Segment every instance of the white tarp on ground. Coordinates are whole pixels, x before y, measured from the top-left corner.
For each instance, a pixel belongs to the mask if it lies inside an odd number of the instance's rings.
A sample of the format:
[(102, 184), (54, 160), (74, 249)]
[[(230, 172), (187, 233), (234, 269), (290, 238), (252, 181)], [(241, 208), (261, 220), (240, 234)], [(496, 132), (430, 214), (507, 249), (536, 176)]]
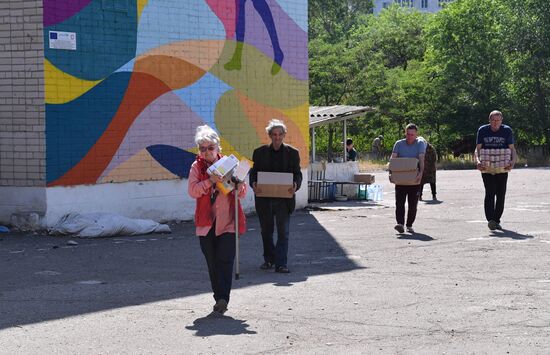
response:
[(74, 213), (70, 213), (62, 217), (49, 231), (50, 234), (73, 235), (79, 237), (104, 237), (128, 235), (138, 235), (152, 233), (170, 233), (171, 231), (169, 226), (165, 224), (161, 224), (152, 220), (144, 219), (134, 219), (110, 213), (90, 213), (84, 214)]

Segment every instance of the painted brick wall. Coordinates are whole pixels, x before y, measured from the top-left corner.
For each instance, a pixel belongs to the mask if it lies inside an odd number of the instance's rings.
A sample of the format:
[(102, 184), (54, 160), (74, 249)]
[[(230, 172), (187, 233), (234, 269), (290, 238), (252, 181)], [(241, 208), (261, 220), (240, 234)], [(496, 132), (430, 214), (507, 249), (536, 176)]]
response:
[(0, 4), (0, 186), (36, 187), (45, 185), (45, 110), (44, 106), (43, 41), (42, 1), (30, 0), (19, 1), (15, 0), (2, 0)]
[[(307, 54), (307, 0), (137, 0), (119, 1), (95, 0), (44, 0), (44, 29), (47, 168), (47, 185), (52, 187), (116, 182), (179, 179), (186, 178), (196, 153), (193, 139), (196, 126), (209, 124), (221, 134), (223, 153), (251, 158), (253, 149), (269, 140), (264, 130), (268, 120), (274, 117), (284, 119), (289, 128), (287, 142), (301, 149), (302, 168), (308, 165), (308, 77)], [(50, 41), (57, 40), (60, 31), (76, 35), (76, 50), (50, 48)]]

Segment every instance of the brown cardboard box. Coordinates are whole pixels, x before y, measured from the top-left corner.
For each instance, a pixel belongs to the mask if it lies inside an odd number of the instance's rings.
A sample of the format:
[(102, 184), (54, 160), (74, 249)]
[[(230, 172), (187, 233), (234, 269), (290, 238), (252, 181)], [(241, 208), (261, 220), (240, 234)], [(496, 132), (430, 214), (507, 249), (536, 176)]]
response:
[(358, 173), (354, 174), (354, 182), (365, 183), (369, 184), (373, 184), (375, 181), (375, 176), (371, 174), (363, 173)]
[(293, 187), (293, 173), (262, 172), (258, 172), (257, 179), (257, 184), (255, 196), (260, 197), (267, 197), (288, 198), (292, 198), (294, 194), (291, 192)]
[(390, 160), (389, 169), (391, 172), (408, 171), (414, 171), (418, 170), (418, 164), (419, 162), (417, 158), (391, 158)]
[(396, 184), (397, 185), (416, 185), (420, 184), (415, 181), (418, 173), (417, 171), (402, 171), (400, 172), (393, 172), (391, 173), (392, 183)]
[(418, 165), (419, 161), (415, 158), (391, 158), (389, 166), (390, 174), (392, 179), (392, 183), (399, 185), (417, 185), (416, 179), (418, 171)]

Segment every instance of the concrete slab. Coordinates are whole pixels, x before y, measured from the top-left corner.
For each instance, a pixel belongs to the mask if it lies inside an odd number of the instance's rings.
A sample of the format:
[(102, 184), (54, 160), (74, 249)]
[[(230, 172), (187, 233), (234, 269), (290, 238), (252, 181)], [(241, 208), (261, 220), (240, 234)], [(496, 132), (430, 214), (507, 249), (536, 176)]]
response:
[(510, 174), (502, 232), (489, 232), (483, 213), (483, 190), (481, 178), (476, 171), (438, 171), (438, 203), (420, 202), (415, 234), (397, 235), (394, 230), (394, 193), (385, 173), (376, 173), (376, 181), (384, 186), (384, 200), (379, 203), (351, 202), (327, 205), (331, 210), (300, 211), (292, 217), (289, 267), (293, 272), (287, 275), (258, 270), (262, 261), (257, 219), (250, 217), (251, 231), (241, 239), (241, 279), (234, 282), (231, 302), (225, 317), (207, 317), (213, 304), (204, 260), (191, 223), (177, 225), (174, 234), (88, 240), (76, 239), (78, 245), (68, 245), (69, 238), (57, 238), (39, 235), (0, 235), (0, 354), (71, 353), (163, 354), (266, 353), (320, 354), (343, 352), (352, 354), (389, 353), (546, 353), (550, 347), (550, 257), (550, 169), (519, 169)]

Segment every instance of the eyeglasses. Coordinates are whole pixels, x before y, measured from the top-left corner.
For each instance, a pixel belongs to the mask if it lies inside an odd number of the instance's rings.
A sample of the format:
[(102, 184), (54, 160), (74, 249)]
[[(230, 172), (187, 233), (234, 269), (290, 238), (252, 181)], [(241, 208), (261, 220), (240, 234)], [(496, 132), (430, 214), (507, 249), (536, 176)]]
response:
[(210, 151), (214, 151), (217, 147), (215, 145), (211, 145), (207, 147), (201, 146), (199, 146), (199, 151), (205, 153), (203, 152)]

